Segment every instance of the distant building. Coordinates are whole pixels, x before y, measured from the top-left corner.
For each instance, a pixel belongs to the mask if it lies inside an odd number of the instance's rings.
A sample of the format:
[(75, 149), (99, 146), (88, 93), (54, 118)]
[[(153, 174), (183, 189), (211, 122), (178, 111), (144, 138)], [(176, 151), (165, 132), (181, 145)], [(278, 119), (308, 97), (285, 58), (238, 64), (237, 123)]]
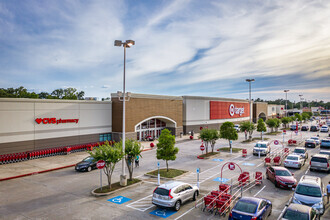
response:
[(90, 100), (97, 101), (99, 99), (96, 97), (85, 97), (85, 100)]

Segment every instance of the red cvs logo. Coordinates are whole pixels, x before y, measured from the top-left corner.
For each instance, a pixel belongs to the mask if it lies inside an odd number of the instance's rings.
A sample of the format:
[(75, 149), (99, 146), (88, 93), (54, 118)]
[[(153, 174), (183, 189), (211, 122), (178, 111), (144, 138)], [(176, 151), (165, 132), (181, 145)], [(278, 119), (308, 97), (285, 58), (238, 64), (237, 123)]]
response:
[(44, 119), (40, 118), (38, 118), (34, 120), (39, 124), (42, 122), (44, 124), (56, 124), (56, 118), (42, 118)]

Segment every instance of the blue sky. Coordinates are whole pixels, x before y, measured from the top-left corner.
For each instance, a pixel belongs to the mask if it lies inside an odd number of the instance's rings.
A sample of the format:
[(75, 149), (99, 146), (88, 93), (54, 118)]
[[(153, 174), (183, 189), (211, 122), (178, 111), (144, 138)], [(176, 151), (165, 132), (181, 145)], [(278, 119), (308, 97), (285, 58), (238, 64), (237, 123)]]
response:
[(72, 87), (85, 91), (85, 96), (102, 98), (122, 89), (123, 61), (123, 48), (114, 47), (114, 40), (135, 40), (137, 45), (127, 49), (126, 78), (127, 92), (166, 95), (186, 95), (209, 96), (247, 99), (248, 95), (248, 85), (245, 78), (255, 78), (252, 87), (252, 98), (274, 99), (285, 98), (284, 89), (289, 89), (288, 99), (299, 102), (299, 93), (307, 100), (319, 100), (330, 101), (330, 1), (314, 0), (261, 0), (257, 1), (239, 0), (182, 0), (178, 1), (164, 0), (131, 0), (123, 1), (113, 0), (73, 1), (1, 0), (0, 8), (0, 87), (5, 88), (23, 86), (35, 92), (45, 91), (50, 92), (58, 88)]

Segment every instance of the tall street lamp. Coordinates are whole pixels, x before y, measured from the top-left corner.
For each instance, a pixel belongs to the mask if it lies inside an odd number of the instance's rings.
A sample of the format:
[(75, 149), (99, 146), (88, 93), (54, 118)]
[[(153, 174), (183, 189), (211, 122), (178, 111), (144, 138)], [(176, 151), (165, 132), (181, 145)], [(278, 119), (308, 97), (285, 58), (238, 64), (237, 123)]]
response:
[(299, 95), (300, 99), (300, 109), (302, 110), (303, 107), (302, 102), (303, 98), (301, 97), (304, 95), (301, 94)]
[(249, 82), (249, 102), (250, 116), (250, 124), (252, 122), (252, 118), (251, 117), (252, 113), (251, 102), (251, 82), (253, 82), (256, 80), (254, 79), (246, 79), (246, 82)]
[[(124, 48), (124, 61), (123, 80), (123, 92), (122, 96), (123, 106), (123, 119), (122, 124), (123, 122), (122, 129), (122, 151), (124, 155), (125, 153), (125, 103), (126, 99), (125, 82), (125, 75), (126, 57), (126, 48), (130, 48), (133, 45), (135, 45), (135, 41), (131, 40), (126, 40), (126, 42), (122, 42), (121, 40), (115, 40), (114, 45), (115, 46), (119, 46), (119, 47), (123, 46)], [(125, 172), (125, 158), (123, 158), (122, 161), (122, 173), (120, 177), (120, 185), (122, 186), (126, 186), (127, 184), (127, 178)], [(120, 97), (119, 94), (121, 93), (118, 93), (118, 97)]]
[(287, 111), (288, 111), (287, 108), (287, 93), (291, 90), (284, 90), (284, 91), (286, 94), (286, 102), (285, 106), (286, 112), (286, 118), (288, 116)]

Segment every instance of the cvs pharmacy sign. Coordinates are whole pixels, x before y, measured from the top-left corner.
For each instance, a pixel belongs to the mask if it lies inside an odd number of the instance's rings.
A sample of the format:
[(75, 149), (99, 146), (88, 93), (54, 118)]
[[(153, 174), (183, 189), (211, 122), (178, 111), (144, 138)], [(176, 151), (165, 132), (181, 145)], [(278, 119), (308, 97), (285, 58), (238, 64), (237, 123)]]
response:
[(77, 124), (79, 120), (80, 119), (64, 119), (58, 118), (60, 119), (52, 118), (36, 118), (35, 120), (37, 124), (52, 124), (69, 123), (75, 123)]

